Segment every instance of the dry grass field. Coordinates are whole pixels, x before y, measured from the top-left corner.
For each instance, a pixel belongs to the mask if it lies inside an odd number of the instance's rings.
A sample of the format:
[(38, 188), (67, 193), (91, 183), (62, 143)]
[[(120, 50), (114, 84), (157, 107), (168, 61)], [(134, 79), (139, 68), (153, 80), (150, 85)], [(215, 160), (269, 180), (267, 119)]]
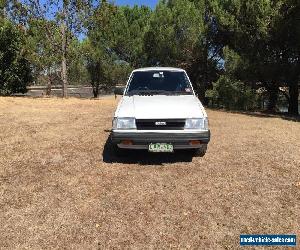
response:
[(192, 158), (190, 154), (181, 151), (176, 154), (150, 154), (146, 152), (132, 153), (124, 158), (119, 158), (114, 155), (107, 141), (111, 127), (111, 119), (117, 102), (112, 96), (99, 100), (92, 100), (44, 98), (0, 98), (0, 248), (15, 249), (168, 249), (239, 249), (239, 234), (297, 234), (299, 247), (300, 229), (300, 123), (279, 118), (259, 116), (208, 110), (212, 135), (207, 154), (202, 158)]

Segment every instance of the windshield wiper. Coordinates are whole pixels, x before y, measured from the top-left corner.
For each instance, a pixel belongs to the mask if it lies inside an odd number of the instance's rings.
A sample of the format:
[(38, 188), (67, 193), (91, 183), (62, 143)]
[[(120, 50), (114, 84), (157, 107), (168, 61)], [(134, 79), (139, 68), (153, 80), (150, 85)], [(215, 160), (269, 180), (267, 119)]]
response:
[(128, 93), (129, 96), (136, 95), (190, 95), (193, 93), (191, 92), (180, 91), (176, 91), (158, 90), (133, 90)]
[(160, 95), (158, 94), (168, 95), (169, 91), (161, 90), (133, 90), (128, 93), (129, 96), (134, 95)]
[(179, 91), (169, 91), (169, 94), (172, 95), (191, 95), (192, 93), (193, 92)]

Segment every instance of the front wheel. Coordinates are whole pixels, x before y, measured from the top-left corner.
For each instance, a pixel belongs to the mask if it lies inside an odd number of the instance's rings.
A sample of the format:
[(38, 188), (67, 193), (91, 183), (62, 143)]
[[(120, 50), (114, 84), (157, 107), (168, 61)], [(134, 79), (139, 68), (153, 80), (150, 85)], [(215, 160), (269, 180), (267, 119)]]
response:
[(205, 145), (201, 145), (201, 147), (193, 150), (193, 155), (196, 157), (204, 157), (205, 153), (206, 155), (207, 148), (207, 144)]

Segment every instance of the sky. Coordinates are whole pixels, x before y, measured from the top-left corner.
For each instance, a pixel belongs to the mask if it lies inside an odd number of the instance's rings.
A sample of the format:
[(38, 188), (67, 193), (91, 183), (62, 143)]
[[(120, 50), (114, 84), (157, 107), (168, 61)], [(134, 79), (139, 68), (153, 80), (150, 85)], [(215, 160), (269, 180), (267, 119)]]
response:
[(139, 5), (143, 5), (150, 6), (152, 8), (156, 7), (155, 6), (158, 2), (158, 0), (115, 0), (114, 2), (118, 5), (128, 5), (132, 6), (136, 4)]

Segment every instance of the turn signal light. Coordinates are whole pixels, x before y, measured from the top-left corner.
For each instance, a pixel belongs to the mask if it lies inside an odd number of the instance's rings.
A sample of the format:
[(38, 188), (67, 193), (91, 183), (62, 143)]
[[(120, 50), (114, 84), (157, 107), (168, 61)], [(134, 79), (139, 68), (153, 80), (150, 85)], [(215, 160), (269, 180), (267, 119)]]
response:
[(193, 140), (189, 141), (189, 144), (192, 145), (197, 145), (201, 144), (201, 141), (197, 140)]
[(130, 140), (124, 140), (120, 142), (122, 143), (120, 144), (127, 145), (131, 145), (134, 143)]

